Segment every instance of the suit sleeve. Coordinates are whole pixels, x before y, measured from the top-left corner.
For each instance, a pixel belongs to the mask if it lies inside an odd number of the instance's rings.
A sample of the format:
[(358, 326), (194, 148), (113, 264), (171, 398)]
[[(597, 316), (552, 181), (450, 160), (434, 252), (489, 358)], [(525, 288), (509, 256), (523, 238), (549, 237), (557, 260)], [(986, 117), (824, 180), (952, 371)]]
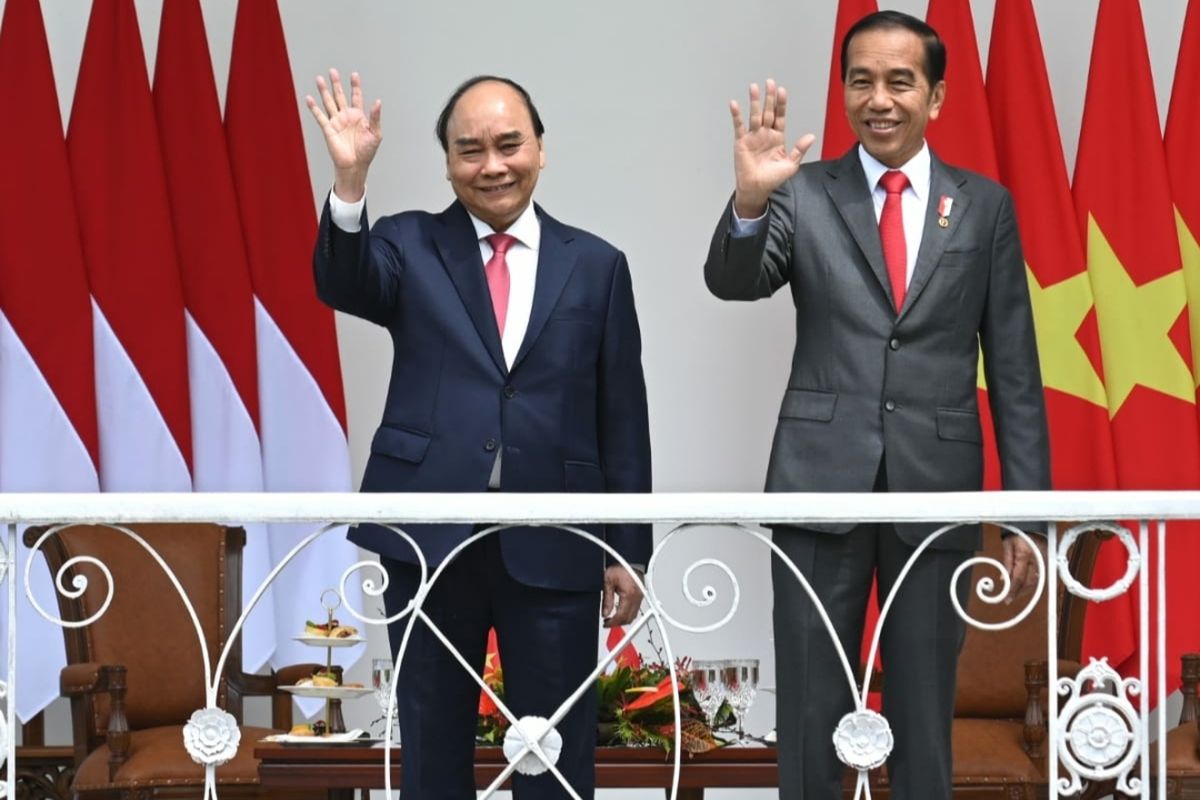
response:
[[(641, 339), (634, 301), (630, 271), (625, 256), (619, 253), (611, 284), (599, 363), (597, 424), (601, 464), (608, 492), (649, 493), (652, 487), (650, 443), (646, 389), (641, 361)], [(629, 562), (646, 565), (649, 561), (652, 545), (652, 530), (649, 524), (607, 525), (605, 540)]]
[(980, 335), (989, 400), (1000, 458), (1002, 487), (1009, 490), (1045, 490), (1051, 487), (1048, 425), (1026, 272), (1011, 199), (1006, 191), (997, 216), (992, 245), (988, 293)]
[(753, 236), (737, 237), (732, 236), (733, 199), (728, 202), (717, 224), (704, 267), (705, 282), (711, 293), (723, 300), (756, 300), (770, 296), (787, 282), (792, 268), (792, 246), (796, 213), (795, 193), (791, 180), (772, 193), (766, 221)]
[(384, 325), (391, 319), (398, 304), (404, 259), (398, 236), (389, 236), (387, 232), (396, 227), (389, 219), (381, 220), (373, 231), (368, 232), (366, 207), (363, 208), (359, 232), (347, 233), (336, 226), (331, 219), (330, 206), (327, 199), (322, 213), (313, 258), (314, 277), (318, 298), (335, 309)]

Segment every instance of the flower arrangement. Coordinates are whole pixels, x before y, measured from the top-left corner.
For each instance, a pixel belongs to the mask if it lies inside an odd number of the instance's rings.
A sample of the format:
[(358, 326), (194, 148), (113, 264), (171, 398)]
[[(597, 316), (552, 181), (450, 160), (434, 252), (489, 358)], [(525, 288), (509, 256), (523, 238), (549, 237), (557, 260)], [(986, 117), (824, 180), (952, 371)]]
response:
[[(633, 646), (627, 646), (614, 661), (615, 668), (597, 678), (598, 744), (602, 746), (638, 746), (659, 747), (669, 752), (674, 742), (674, 710), (670, 671), (665, 663), (643, 663)], [(685, 658), (676, 662), (680, 708), (680, 741), (683, 752), (702, 753), (719, 747), (722, 743), (716, 739), (691, 691), (690, 659)], [(478, 711), (477, 740), (482, 744), (496, 745), (502, 742), (509, 723), (487, 694), (481, 692)], [(503, 700), (503, 673), (492, 632), (482, 680)], [(727, 704), (716, 713), (714, 728), (719, 729), (731, 726), (733, 715)]]

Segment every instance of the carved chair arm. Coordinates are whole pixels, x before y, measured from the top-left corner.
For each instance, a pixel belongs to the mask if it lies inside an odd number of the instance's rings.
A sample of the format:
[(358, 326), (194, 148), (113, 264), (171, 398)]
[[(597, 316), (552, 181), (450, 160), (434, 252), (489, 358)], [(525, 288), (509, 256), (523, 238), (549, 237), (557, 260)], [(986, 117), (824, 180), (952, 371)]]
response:
[[(1200, 734), (1200, 702), (1197, 697), (1197, 693), (1200, 683), (1200, 654), (1194, 653), (1188, 653), (1181, 656), (1182, 668), (1182, 684), (1181, 688), (1183, 699), (1180, 717), (1180, 726), (1191, 722), (1197, 726), (1197, 733)], [(1200, 759), (1200, 735), (1196, 739), (1196, 757)]]

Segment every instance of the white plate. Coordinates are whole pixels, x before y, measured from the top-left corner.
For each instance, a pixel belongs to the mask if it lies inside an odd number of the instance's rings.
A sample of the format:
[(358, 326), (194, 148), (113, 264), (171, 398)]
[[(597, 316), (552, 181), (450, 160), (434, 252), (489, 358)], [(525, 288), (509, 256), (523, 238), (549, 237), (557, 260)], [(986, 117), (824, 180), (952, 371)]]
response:
[(309, 646), (320, 647), (346, 647), (358, 644), (364, 642), (365, 638), (361, 636), (356, 636), (340, 638), (306, 634), (302, 634), (291, 637), (295, 640)]
[(360, 743), (366, 745), (374, 744), (375, 740), (364, 737), (363, 729), (355, 729), (344, 733), (322, 736), (300, 736), (289, 734), (276, 734), (265, 737), (260, 741), (294, 745), (344, 745)]
[(354, 699), (372, 693), (374, 689), (365, 687), (348, 687), (338, 686), (334, 687), (314, 686), (279, 686), (281, 690), (286, 691), (298, 696), (328, 699)]

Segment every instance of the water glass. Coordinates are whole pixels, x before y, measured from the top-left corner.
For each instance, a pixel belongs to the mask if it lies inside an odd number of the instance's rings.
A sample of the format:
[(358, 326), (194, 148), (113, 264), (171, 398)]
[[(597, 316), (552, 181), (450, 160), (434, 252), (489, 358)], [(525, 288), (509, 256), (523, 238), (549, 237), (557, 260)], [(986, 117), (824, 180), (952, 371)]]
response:
[(710, 729), (714, 726), (715, 716), (720, 707), (725, 699), (725, 690), (722, 679), (721, 662), (713, 661), (693, 661), (690, 669), (691, 685), (693, 695), (705, 715)]
[(745, 740), (744, 725), (744, 717), (756, 697), (759, 678), (759, 659), (733, 659), (721, 662), (722, 681), (725, 687), (725, 697), (736, 717), (737, 723), (738, 741)]
[[(392, 726), (386, 726), (393, 673), (393, 663), (391, 659), (385, 658), (377, 658), (372, 660), (372, 684), (374, 691), (374, 695), (382, 711), (381, 717), (372, 722), (372, 726), (377, 722), (384, 722), (387, 729)], [(394, 724), (397, 718), (394, 713), (390, 721)]]

